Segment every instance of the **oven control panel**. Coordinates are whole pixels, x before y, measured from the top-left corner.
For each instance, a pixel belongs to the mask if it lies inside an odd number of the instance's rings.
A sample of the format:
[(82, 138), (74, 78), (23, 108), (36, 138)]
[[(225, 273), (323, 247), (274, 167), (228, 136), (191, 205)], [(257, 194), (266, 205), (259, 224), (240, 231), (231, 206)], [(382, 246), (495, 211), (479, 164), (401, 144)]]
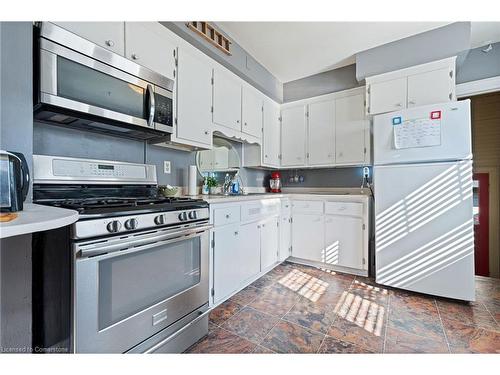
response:
[(200, 208), (198, 209), (191, 209), (178, 211), (158, 212), (145, 214), (124, 216), (108, 218), (101, 218), (79, 221), (74, 224), (73, 239), (81, 239), (113, 234), (117, 234), (140, 230), (144, 230), (176, 225), (177, 224), (187, 224), (191, 222), (205, 220), (209, 219), (209, 208)]

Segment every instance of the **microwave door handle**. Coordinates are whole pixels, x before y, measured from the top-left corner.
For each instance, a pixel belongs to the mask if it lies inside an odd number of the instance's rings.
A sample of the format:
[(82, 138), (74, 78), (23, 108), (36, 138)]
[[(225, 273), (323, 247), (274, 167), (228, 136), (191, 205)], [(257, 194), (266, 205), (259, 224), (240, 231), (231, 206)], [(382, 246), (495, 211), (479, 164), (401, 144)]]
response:
[(153, 87), (151, 84), (147, 84), (147, 90), (149, 101), (149, 115), (147, 123), (149, 127), (153, 126), (154, 117), (155, 113), (155, 99), (154, 94)]

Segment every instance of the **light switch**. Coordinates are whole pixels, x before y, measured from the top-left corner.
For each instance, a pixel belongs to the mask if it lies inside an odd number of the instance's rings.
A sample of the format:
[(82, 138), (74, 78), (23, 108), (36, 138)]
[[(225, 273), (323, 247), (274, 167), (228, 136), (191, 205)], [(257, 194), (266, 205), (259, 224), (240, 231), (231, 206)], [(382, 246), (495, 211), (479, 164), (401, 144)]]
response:
[(171, 172), (171, 162), (169, 161), (164, 161), (164, 173), (166, 174), (170, 174)]

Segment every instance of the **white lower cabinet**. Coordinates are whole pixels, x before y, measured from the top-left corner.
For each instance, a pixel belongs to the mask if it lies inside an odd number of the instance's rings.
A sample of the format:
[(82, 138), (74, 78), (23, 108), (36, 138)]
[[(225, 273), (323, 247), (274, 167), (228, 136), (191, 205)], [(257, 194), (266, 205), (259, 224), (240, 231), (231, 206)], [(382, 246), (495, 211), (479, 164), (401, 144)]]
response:
[(220, 303), (252, 282), (262, 274), (266, 272), (278, 262), (278, 255), (280, 247), (279, 214), (279, 199), (266, 199), (260, 200), (240, 202), (232, 204), (215, 204), (211, 206), (211, 217), (214, 225), (213, 234), (212, 265), (213, 263), (212, 305)]
[(279, 257), (279, 261), (283, 261), (288, 258), (291, 254), (291, 245), (292, 247), (291, 238), (291, 226), (292, 228), (291, 219), (291, 214), (287, 214), (280, 217), (280, 244)]
[(213, 233), (214, 244), (213, 253), (213, 285), (214, 301), (222, 300), (233, 292), (240, 282), (240, 270), (238, 266), (240, 261), (240, 254), (238, 250), (241, 243), (239, 233), (240, 227), (239, 223), (223, 226), (215, 229)]
[(322, 255), (324, 244), (324, 229), (323, 214), (297, 214), (293, 213), (292, 232), (292, 256), (295, 257), (320, 262), (322, 261)]
[(293, 210), (292, 219), (292, 260), (304, 261), (313, 265), (352, 273), (367, 276), (368, 272), (366, 261), (368, 257), (368, 233), (367, 229), (368, 217), (368, 197), (364, 196), (345, 198), (339, 196), (335, 198), (313, 199), (298, 198), (292, 201)]
[(363, 252), (363, 223), (362, 219), (358, 217), (354, 217), (330, 215), (325, 215), (325, 248), (322, 257), (322, 262), (329, 264), (358, 269), (364, 269)]
[(260, 270), (262, 271), (266, 270), (276, 263), (278, 259), (279, 245), (279, 226), (278, 217), (273, 217), (275, 218), (268, 219), (260, 224)]
[(260, 236), (260, 231), (259, 224), (254, 222), (240, 226), (240, 234), (238, 246), (239, 259), (238, 260), (239, 267), (241, 274), (241, 282), (245, 281), (259, 273), (261, 268), (261, 248), (259, 245), (258, 240)]

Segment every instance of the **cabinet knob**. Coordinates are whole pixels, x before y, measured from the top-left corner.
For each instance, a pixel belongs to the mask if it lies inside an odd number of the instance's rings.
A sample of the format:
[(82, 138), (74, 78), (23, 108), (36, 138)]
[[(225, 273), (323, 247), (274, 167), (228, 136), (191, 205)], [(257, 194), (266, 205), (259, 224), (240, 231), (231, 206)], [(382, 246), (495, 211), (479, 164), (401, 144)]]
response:
[(409, 103), (410, 104), (414, 105), (415, 104), (417, 103), (413, 100), (410, 100)]
[(239, 124), (240, 122), (240, 120), (235, 121)]
[(247, 122), (244, 122), (244, 126), (247, 126)]
[(238, 235), (239, 233), (240, 232), (236, 231), (235, 230), (234, 235)]
[(114, 42), (113, 40), (106, 40), (105, 43), (108, 47), (113, 47), (115, 43)]
[(226, 214), (226, 219), (229, 219), (230, 218), (230, 214)]
[(402, 103), (396, 103), (395, 106), (400, 107), (402, 107)]
[(134, 53), (134, 54), (131, 55), (131, 56), (133, 60), (138, 60), (139, 58), (139, 56), (138, 55)]
[(206, 135), (210, 134), (209, 133), (209, 131), (205, 130), (204, 133)]

